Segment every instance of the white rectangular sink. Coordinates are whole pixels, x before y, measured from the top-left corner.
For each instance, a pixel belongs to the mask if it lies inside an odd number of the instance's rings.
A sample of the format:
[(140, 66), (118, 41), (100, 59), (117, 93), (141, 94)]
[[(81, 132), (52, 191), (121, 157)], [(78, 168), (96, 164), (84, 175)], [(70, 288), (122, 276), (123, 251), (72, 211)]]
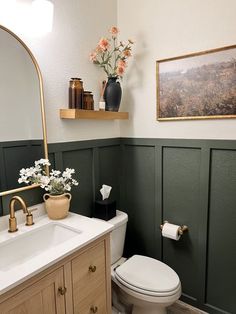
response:
[(77, 236), (82, 232), (58, 223), (49, 223), (43, 226), (15, 237), (0, 244), (0, 272), (7, 272), (12, 268), (19, 265), (29, 261), (29, 260), (38, 256), (40, 259), (40, 254), (48, 252), (56, 247)]

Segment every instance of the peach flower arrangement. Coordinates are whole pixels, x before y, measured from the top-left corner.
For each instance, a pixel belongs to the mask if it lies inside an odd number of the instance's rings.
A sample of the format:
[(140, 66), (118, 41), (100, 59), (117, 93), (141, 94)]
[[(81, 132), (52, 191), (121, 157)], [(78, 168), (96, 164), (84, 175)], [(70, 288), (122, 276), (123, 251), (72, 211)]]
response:
[(90, 60), (95, 64), (99, 66), (104, 70), (108, 77), (123, 77), (127, 66), (127, 62), (128, 58), (132, 56), (132, 45), (135, 43), (129, 39), (126, 43), (122, 41), (118, 41), (117, 37), (119, 30), (117, 27), (113, 26), (109, 31), (111, 35), (111, 38), (107, 38), (103, 37), (99, 40), (97, 47), (91, 52), (90, 56)]

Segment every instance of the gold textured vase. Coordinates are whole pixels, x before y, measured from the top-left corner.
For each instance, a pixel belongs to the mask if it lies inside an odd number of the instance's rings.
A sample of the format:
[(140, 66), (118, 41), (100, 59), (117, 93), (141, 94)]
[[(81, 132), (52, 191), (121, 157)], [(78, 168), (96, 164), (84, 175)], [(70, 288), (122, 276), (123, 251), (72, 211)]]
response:
[(72, 197), (70, 193), (66, 193), (59, 195), (51, 195), (47, 193), (45, 194), (44, 194), (43, 198), (45, 202), (45, 205), (48, 216), (51, 219), (56, 220), (65, 218), (68, 214), (70, 206), (70, 201)]

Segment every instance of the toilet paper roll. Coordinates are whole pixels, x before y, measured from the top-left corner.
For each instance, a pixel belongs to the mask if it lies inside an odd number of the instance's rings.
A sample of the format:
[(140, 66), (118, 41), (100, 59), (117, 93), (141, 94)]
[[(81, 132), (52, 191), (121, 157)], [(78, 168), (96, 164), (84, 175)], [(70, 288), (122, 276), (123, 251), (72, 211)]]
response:
[(180, 239), (180, 235), (179, 235), (178, 231), (180, 227), (180, 226), (168, 223), (166, 223), (163, 225), (162, 232), (162, 236), (165, 237), (178, 241)]

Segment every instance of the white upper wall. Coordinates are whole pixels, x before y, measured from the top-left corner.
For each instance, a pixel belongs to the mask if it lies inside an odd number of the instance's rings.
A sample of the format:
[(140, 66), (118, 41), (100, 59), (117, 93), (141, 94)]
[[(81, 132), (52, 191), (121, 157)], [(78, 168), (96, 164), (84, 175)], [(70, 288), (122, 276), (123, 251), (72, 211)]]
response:
[(107, 34), (110, 27), (117, 24), (117, 0), (51, 0), (54, 4), (54, 19), (52, 32), (40, 38), (31, 38), (18, 33), (32, 51), (36, 58), (41, 69), (44, 81), (44, 87), (46, 110), (46, 114), (48, 137), (48, 142), (61, 142), (114, 137), (119, 137), (120, 133), (119, 122), (115, 121), (77, 120), (73, 121), (67, 120), (61, 120), (59, 117), (59, 108), (68, 108), (68, 93), (69, 79), (72, 77), (81, 77), (84, 83), (85, 90), (93, 91), (95, 98), (95, 105), (97, 105), (99, 100), (99, 84), (105, 77), (103, 71), (89, 61), (89, 55), (101, 37)]
[[(51, 0), (54, 4), (54, 15), (53, 32), (42, 37), (33, 39), (19, 34), (35, 55), (43, 74), (44, 83), (48, 137), (48, 143), (100, 138), (119, 137), (200, 138), (236, 139), (236, 120), (220, 120), (156, 122), (156, 60), (229, 45), (236, 44), (236, 0), (149, 0), (145, 2), (138, 0)], [(95, 105), (99, 99), (99, 82), (105, 77), (103, 71), (90, 62), (88, 56), (100, 37), (107, 34), (109, 27), (117, 24), (121, 31), (120, 38), (125, 40), (132, 37), (136, 42), (135, 49), (135, 57), (131, 61), (123, 82), (123, 94), (122, 109), (130, 111), (130, 120), (126, 121), (60, 120), (59, 115), (59, 109), (68, 107), (68, 84), (71, 77), (78, 76), (83, 79), (86, 90), (93, 90), (95, 97)]]
[(118, 0), (118, 25), (121, 31), (120, 35), (121, 39), (133, 38), (136, 43), (134, 60), (131, 62), (123, 82), (123, 96), (122, 107), (130, 112), (130, 122), (121, 122), (121, 137), (195, 138), (236, 139), (236, 119), (220, 120), (156, 122), (156, 60), (236, 44), (236, 0), (230, 0), (148, 0), (144, 2), (140, 0)]

